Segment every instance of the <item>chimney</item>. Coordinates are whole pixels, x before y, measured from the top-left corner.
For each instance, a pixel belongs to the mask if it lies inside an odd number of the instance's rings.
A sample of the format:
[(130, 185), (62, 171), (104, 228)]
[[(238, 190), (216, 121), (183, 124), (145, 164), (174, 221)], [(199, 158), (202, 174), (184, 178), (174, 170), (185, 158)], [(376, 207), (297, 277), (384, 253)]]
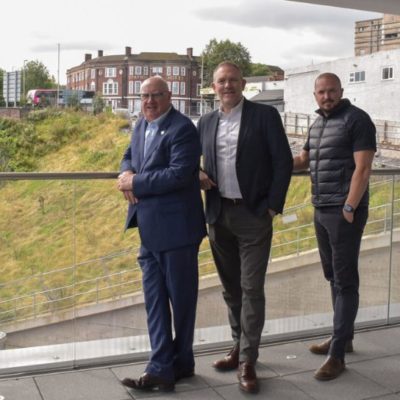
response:
[(98, 50), (98, 57), (103, 57), (103, 50)]
[(193, 58), (193, 48), (187, 48), (187, 55), (190, 59)]
[(85, 62), (90, 61), (92, 57), (90, 53), (86, 53), (85, 56)]
[(130, 56), (131, 54), (131, 47), (127, 46), (125, 48), (125, 54), (126, 56)]

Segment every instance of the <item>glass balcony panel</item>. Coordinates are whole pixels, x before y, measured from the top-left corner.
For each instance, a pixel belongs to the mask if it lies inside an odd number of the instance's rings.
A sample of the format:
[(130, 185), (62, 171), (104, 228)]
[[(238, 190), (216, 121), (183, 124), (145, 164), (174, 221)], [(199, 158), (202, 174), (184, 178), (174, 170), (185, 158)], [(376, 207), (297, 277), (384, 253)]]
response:
[(391, 263), (390, 286), (390, 300), (389, 317), (392, 322), (399, 322), (400, 320), (400, 249), (399, 245), (400, 237), (400, 176), (396, 175), (394, 177), (394, 186), (393, 191), (394, 195), (393, 202), (393, 214), (392, 218), (393, 220), (392, 243)]
[[(149, 348), (145, 310), (141, 288), (141, 273), (137, 263), (137, 255), (140, 244), (137, 229), (123, 230), (127, 205), (121, 194), (115, 191), (115, 179), (86, 179), (0, 181), (2, 205), (7, 212), (2, 212), (0, 220), (0, 253), (3, 264), (0, 290), (1, 294), (0, 307), (1, 329), (7, 333), (6, 350), (0, 351), (1, 375), (16, 371), (22, 364), (24, 371), (34, 368), (92, 365), (104, 361), (130, 359), (143, 356)], [(313, 208), (310, 204), (310, 183), (307, 175), (294, 175), (292, 181), (284, 215), (275, 217), (271, 258), (266, 277), (266, 323), (262, 340), (279, 339), (331, 331), (332, 309), (329, 285), (323, 278), (313, 225)], [(360, 261), (360, 311), (356, 323), (366, 326), (386, 323), (389, 317), (398, 317), (398, 268), (396, 250), (390, 246), (396, 241), (396, 230), (400, 221), (398, 214), (398, 180), (393, 184), (392, 175), (378, 175), (371, 178), (371, 200), (370, 215), (363, 239)], [(207, 238), (201, 245), (199, 257), (200, 287), (196, 326), (196, 345), (208, 348), (231, 341), (227, 312)], [(395, 201), (392, 209), (392, 197)]]
[(388, 315), (390, 279), (390, 256), (392, 249), (392, 244), (391, 240), (392, 232), (391, 209), (392, 209), (393, 181), (392, 176), (387, 175), (383, 176), (372, 176), (370, 182), (370, 198), (369, 217), (364, 232), (359, 261), (360, 289), (360, 303), (357, 321), (360, 326), (380, 324), (387, 322)]
[[(32, 180), (30, 181), (0, 181), (1, 200), (0, 235), (0, 258), (1, 262), (0, 289), (0, 312), (1, 330), (6, 333), (6, 349), (18, 349), (13, 354), (5, 350), (0, 352), (0, 364), (5, 371), (19, 370), (21, 359), (26, 364), (23, 370), (38, 364), (55, 363), (61, 365), (72, 365), (74, 354), (72, 345), (60, 348), (48, 346), (74, 342), (75, 338), (73, 305), (74, 279), (74, 231), (73, 227), (74, 213), (73, 207), (74, 199), (73, 181), (54, 181)], [(53, 334), (54, 325), (62, 325), (62, 335)]]

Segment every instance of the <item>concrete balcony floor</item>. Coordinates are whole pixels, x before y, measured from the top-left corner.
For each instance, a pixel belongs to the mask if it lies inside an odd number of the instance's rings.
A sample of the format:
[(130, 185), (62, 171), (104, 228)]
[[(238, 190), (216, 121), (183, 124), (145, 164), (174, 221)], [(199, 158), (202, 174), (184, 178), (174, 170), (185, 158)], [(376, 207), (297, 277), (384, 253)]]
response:
[(220, 373), (211, 368), (212, 361), (224, 355), (225, 351), (204, 352), (196, 354), (196, 376), (179, 382), (174, 393), (161, 393), (155, 392), (147, 393), (131, 391), (122, 386), (119, 381), (126, 376), (137, 377), (143, 372), (145, 364), (141, 363), (105, 366), (97, 368), (40, 374), (32, 376), (6, 378), (0, 379), (0, 399), (9, 400), (126, 400), (150, 398), (167, 400), (171, 399), (188, 400), (232, 400), (250, 398), (256, 398), (284, 400), (305, 400), (309, 399), (320, 400), (378, 400), (400, 400), (400, 325), (391, 327), (358, 332), (354, 342), (355, 352), (346, 356), (347, 370), (336, 380), (325, 382), (316, 381), (313, 377), (313, 372), (323, 361), (325, 357), (311, 354), (307, 347), (321, 338), (269, 345), (261, 347), (257, 371), (260, 381), (260, 393), (256, 395), (247, 395), (238, 390), (236, 372)]

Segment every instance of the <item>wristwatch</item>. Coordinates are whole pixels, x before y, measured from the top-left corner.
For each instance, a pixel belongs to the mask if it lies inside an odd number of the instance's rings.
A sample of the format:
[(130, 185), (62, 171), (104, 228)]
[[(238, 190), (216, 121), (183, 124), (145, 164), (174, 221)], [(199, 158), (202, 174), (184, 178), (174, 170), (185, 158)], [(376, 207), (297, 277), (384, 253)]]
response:
[(354, 209), (351, 205), (346, 203), (343, 207), (343, 210), (350, 213), (354, 213), (355, 210)]

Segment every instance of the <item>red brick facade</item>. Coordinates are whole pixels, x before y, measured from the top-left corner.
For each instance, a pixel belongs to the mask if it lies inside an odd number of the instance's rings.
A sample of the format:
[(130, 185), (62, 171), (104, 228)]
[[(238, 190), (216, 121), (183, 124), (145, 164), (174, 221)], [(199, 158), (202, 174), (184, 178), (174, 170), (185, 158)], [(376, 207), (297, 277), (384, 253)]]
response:
[(130, 47), (125, 47), (125, 54), (105, 56), (102, 50), (99, 50), (96, 58), (92, 58), (91, 54), (85, 54), (85, 60), (81, 65), (67, 69), (67, 89), (92, 90), (101, 95), (104, 99), (113, 109), (120, 108), (127, 108), (132, 114), (138, 114), (140, 110), (140, 84), (149, 77), (155, 75), (160, 75), (169, 83), (172, 94), (172, 102), (177, 109), (190, 116), (198, 116), (200, 111), (201, 58), (193, 56), (193, 49), (188, 47), (186, 55), (179, 55), (175, 53), (148, 53), (132, 54)]

